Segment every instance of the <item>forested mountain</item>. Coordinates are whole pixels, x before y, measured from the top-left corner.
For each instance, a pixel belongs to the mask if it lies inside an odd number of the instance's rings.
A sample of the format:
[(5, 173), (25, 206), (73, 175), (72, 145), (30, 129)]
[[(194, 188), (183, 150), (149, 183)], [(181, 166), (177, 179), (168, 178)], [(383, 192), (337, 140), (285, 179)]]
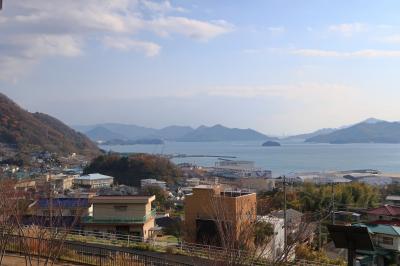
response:
[(61, 154), (76, 153), (89, 156), (93, 156), (101, 153), (97, 146), (84, 135), (75, 131), (57, 119), (42, 113), (31, 113), (23, 109), (5, 95), (0, 93), (0, 144), (14, 148), (16, 152), (47, 151)]

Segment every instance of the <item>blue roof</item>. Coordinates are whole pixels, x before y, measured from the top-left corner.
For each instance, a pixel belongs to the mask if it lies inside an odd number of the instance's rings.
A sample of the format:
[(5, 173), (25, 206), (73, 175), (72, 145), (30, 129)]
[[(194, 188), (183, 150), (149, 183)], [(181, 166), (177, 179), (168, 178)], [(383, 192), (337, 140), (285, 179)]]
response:
[(352, 226), (367, 227), (369, 232), (375, 234), (383, 234), (387, 235), (400, 236), (400, 227), (398, 226), (389, 225), (377, 224), (366, 224), (368, 225), (362, 224), (355, 224)]
[[(56, 198), (52, 199), (52, 204), (54, 208), (60, 207), (63, 208), (73, 208), (84, 207), (88, 207), (90, 206), (89, 201), (87, 198)], [(48, 199), (38, 199), (38, 204), (40, 208), (49, 208), (51, 201)]]
[(106, 179), (113, 178), (113, 177), (105, 175), (104, 175), (97, 173), (93, 173), (91, 174), (85, 175), (75, 178), (78, 179), (95, 180), (102, 179)]

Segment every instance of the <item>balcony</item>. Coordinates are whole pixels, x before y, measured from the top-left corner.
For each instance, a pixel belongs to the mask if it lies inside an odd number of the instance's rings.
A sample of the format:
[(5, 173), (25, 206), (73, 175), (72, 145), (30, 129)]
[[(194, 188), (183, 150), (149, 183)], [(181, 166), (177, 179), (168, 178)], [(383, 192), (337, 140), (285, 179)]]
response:
[(155, 217), (156, 213), (156, 209), (153, 209), (150, 213), (144, 216), (139, 217), (135, 216), (127, 217), (101, 217), (97, 218), (92, 216), (87, 216), (82, 218), (82, 223), (89, 224), (142, 224), (146, 222), (148, 220)]

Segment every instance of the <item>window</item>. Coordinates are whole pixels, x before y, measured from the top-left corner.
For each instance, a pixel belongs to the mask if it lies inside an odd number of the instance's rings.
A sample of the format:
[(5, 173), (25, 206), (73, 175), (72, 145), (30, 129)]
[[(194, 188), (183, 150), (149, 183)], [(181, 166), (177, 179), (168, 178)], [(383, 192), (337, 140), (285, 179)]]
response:
[(393, 245), (393, 238), (389, 237), (382, 237), (382, 243), (388, 245)]
[(118, 205), (114, 206), (114, 209), (117, 211), (126, 211), (127, 210), (127, 206), (125, 205)]

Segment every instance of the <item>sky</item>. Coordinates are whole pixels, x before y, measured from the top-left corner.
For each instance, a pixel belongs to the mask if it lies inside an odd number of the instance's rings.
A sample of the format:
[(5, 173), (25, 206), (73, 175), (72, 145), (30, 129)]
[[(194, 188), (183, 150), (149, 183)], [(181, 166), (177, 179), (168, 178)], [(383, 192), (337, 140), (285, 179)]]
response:
[(4, 0), (3, 8), (0, 12), (0, 90), (26, 109), (33, 112), (38, 111), (50, 114), (70, 125), (80, 125), (113, 122), (132, 124), (159, 128), (170, 125), (187, 125), (192, 126), (222, 124), (229, 127), (252, 128), (271, 135), (287, 135), (312, 131), (321, 128), (342, 126), (373, 117), (393, 121), (400, 121), (400, 74), (400, 28), (400, 1), (336, 0), (258, 0), (246, 1), (224, 0), (178, 0), (172, 1), (130, 0)]

